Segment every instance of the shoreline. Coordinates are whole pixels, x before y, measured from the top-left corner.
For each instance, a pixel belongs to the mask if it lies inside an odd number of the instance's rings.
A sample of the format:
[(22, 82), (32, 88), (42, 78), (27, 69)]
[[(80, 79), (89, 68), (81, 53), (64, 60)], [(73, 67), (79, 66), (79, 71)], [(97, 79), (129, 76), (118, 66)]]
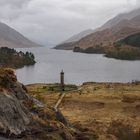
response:
[[(67, 83), (64, 85), (72, 85), (79, 86), (93, 84), (113, 84), (116, 85), (114, 84), (118, 85), (116, 84), (120, 85), (118, 84), (123, 85), (127, 85), (136, 84), (140, 84), (140, 81), (138, 80), (134, 80), (133, 82), (133, 80), (130, 82), (94, 82), (90, 81), (88, 82), (84, 82), (81, 84), (75, 84)], [(53, 83), (37, 83), (25, 84), (25, 86), (39, 85), (48, 85), (59, 84), (61, 83), (55, 83), (51, 82)]]

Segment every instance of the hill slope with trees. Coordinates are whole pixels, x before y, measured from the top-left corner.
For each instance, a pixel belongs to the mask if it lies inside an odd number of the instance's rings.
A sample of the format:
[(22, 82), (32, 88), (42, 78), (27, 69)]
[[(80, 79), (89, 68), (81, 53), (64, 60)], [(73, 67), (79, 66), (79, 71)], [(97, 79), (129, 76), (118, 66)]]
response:
[(125, 38), (118, 42), (120, 45), (124, 45), (122, 44), (127, 45), (140, 48), (140, 33), (136, 33), (136, 34), (131, 35)]
[(23, 53), (22, 51), (18, 52), (14, 49), (11, 49), (7, 47), (1, 47), (0, 50), (0, 66), (15, 68), (20, 68), (26, 65), (33, 65), (37, 62), (35, 62), (35, 58), (34, 54), (33, 54), (30, 52)]

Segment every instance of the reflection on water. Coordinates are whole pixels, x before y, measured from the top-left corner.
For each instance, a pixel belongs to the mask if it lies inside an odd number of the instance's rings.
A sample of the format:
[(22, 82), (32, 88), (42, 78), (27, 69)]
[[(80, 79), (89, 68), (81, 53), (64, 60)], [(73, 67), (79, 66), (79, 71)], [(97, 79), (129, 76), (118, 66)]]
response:
[(33, 48), (31, 49), (25, 49), (32, 52), (35, 54), (35, 55), (37, 63), (33, 66), (31, 66), (25, 67), (16, 71), (18, 78), (19, 81), (25, 84), (36, 83), (46, 83), (59, 82), (59, 74), (62, 69), (64, 70), (65, 74), (65, 82), (67, 83), (80, 84), (87, 81), (106, 82), (130, 82), (133, 80), (140, 80), (140, 61), (126, 61), (111, 59), (103, 57), (103, 55), (94, 54), (90, 54), (74, 53), (71, 51), (56, 50), (44, 48)]

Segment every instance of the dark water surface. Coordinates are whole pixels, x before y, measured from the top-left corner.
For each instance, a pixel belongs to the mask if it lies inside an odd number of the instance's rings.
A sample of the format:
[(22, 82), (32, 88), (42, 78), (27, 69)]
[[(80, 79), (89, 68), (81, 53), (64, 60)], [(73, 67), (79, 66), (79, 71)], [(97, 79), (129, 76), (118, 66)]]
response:
[(103, 55), (97, 54), (91, 54), (73, 53), (72, 51), (56, 50), (44, 48), (33, 48), (29, 49), (21, 49), (19, 50), (26, 51), (30, 51), (34, 53), (36, 58), (36, 62), (37, 62), (34, 66), (30, 66), (19, 69), (16, 72), (19, 81), (25, 84), (38, 83), (48, 83), (59, 82), (60, 72), (63, 69), (65, 73), (65, 81), (66, 83), (79, 84), (89, 81), (104, 82), (130, 82), (133, 80), (140, 80), (140, 61), (125, 61), (112, 59), (103, 57)]

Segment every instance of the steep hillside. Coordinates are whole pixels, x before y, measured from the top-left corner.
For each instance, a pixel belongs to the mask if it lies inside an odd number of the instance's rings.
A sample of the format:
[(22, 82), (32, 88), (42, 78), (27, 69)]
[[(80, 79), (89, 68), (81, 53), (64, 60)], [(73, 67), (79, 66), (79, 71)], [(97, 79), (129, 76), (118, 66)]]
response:
[(132, 34), (137, 33), (140, 31), (140, 15), (135, 17), (130, 20), (122, 20), (117, 24), (111, 28), (96, 32), (89, 35), (84, 38), (82, 38), (78, 43), (77, 41), (77, 46), (83, 49), (85, 49), (91, 47), (96, 47), (98, 44), (98, 46), (107, 47), (112, 47), (114, 42), (116, 42), (116, 41), (124, 38)]
[[(73, 50), (74, 52), (89, 53), (104, 54), (104, 56), (111, 58), (119, 59), (124, 60), (140, 60), (140, 29), (138, 33), (135, 33), (124, 38), (124, 35), (125, 36), (131, 32), (136, 31), (136, 32), (138, 31), (133, 29), (135, 28), (124, 28), (120, 30), (123, 32), (116, 32), (114, 38), (110, 38), (114, 35), (106, 31), (105, 33), (111, 36), (106, 36), (107, 38), (108, 40), (109, 38), (112, 40), (109, 42), (104, 42), (106, 41), (104, 37), (104, 40), (100, 40), (102, 41), (102, 44), (98, 45), (99, 44), (94, 44), (97, 42), (94, 42), (93, 46), (86, 48), (78, 47), (78, 44)], [(107, 47), (102, 45), (106, 43), (108, 43)], [(115, 37), (123, 38), (124, 39), (119, 39), (115, 38)], [(88, 44), (83, 44), (86, 46), (88, 46)], [(83, 42), (90, 42), (88, 41), (87, 40)], [(95, 37), (96, 38), (97, 34)], [(86, 38), (88, 39), (90, 38)]]
[(71, 50), (74, 48), (75, 43), (84, 37), (94, 32), (92, 29), (88, 29), (88, 30), (83, 31), (71, 37), (62, 43), (56, 46), (54, 49), (58, 49)]
[(136, 34), (131, 35), (117, 42), (117, 44), (124, 45), (128, 45), (133, 47), (137, 47), (140, 48), (140, 33), (136, 33)]
[(69, 40), (64, 41), (64, 43), (73, 42), (78, 41), (82, 38), (92, 33), (94, 31), (91, 29), (87, 29), (89, 30), (85, 30), (77, 34), (76, 34), (68, 39)]
[(88, 47), (93, 47), (93, 48), (97, 46), (106, 47), (112, 47), (115, 41), (116, 42), (118, 40), (119, 40), (128, 36), (129, 35), (139, 32), (140, 32), (140, 29), (136, 28), (124, 27), (123, 28), (119, 28), (121, 29), (115, 31), (114, 28), (110, 29), (107, 29), (103, 31), (99, 31), (88, 36), (80, 40), (77, 44), (77, 46), (83, 49), (90, 48)]
[[(92, 33), (87, 35), (87, 36), (81, 38), (79, 41), (75, 42), (68, 43), (57, 45), (58, 46), (54, 48), (57, 49), (72, 49), (76, 47), (85, 48), (94, 47), (98, 45), (99, 46), (112, 46), (112, 43), (118, 39), (120, 39), (129, 35), (137, 32), (137, 29), (139, 32), (140, 24), (140, 8), (138, 9), (136, 9), (130, 12), (118, 15), (104, 24), (103, 26), (97, 29), (93, 30), (92, 29)], [(116, 35), (117, 33), (117, 37)]]
[(31, 41), (18, 32), (12, 28), (5, 24), (0, 22), (0, 47), (2, 46), (6, 46), (12, 48), (25, 48), (32, 47), (36, 47), (40, 46), (40, 45)]
[(139, 15), (140, 13), (140, 8), (139, 8), (137, 9), (136, 9), (127, 13), (123, 13), (118, 15), (111, 19), (107, 22), (100, 28), (98, 29), (100, 30), (107, 29), (105, 28), (110, 28), (114, 26), (120, 22), (120, 21), (125, 20), (129, 20)]

